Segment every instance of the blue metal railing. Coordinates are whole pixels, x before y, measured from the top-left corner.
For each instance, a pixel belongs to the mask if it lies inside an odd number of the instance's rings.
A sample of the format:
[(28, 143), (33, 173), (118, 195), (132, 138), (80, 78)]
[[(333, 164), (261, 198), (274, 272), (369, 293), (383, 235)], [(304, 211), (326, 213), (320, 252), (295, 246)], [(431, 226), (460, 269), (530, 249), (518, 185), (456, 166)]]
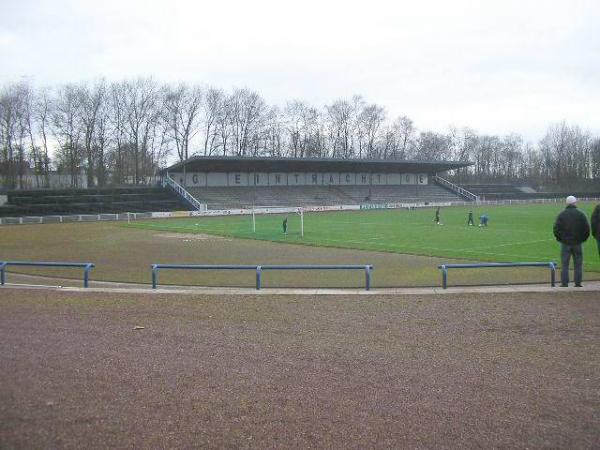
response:
[(447, 289), (447, 279), (448, 269), (461, 268), (484, 268), (507, 267), (546, 267), (550, 268), (551, 282), (551, 286), (555, 288), (556, 271), (557, 265), (553, 262), (519, 262), (517, 263), (475, 263), (453, 264), (445, 264), (438, 266), (438, 269), (442, 270), (442, 283), (443, 289)]
[(364, 270), (365, 274), (365, 289), (370, 291), (371, 283), (371, 274), (374, 266), (369, 264), (363, 265), (197, 265), (175, 264), (152, 264), (152, 288), (156, 290), (158, 283), (158, 274), (160, 269), (180, 269), (203, 270), (255, 270), (256, 274), (256, 289), (259, 290), (262, 288), (262, 272), (265, 270)]
[(83, 263), (61, 262), (45, 262), (23, 261), (0, 261), (0, 285), (5, 285), (5, 280), (6, 276), (5, 274), (7, 266), (18, 266), (41, 267), (73, 267), (84, 268), (83, 283), (84, 281), (84, 288), (88, 288), (89, 284), (89, 272), (96, 266), (92, 263)]

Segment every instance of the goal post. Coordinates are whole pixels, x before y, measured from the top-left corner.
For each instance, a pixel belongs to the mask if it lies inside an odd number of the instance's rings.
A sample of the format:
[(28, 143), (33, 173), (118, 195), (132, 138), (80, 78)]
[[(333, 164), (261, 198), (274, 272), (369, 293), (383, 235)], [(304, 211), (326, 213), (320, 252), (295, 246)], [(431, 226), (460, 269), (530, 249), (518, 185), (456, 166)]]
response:
[(301, 207), (259, 207), (257, 208), (252, 208), (251, 215), (252, 213), (252, 229), (253, 233), (256, 233), (256, 215), (271, 215), (296, 214), (300, 215), (300, 236), (303, 237), (304, 235), (304, 209)]

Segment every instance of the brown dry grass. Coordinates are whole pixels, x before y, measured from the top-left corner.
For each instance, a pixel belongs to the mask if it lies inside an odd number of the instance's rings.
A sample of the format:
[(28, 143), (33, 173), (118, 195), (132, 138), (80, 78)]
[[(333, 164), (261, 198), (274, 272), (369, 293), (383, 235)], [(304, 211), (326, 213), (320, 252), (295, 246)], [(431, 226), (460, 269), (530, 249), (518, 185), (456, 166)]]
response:
[(576, 293), (386, 297), (170, 296), (33, 291), (1, 289), (0, 302), (0, 448), (512, 448), (595, 448), (599, 447), (600, 294)]
[[(373, 287), (431, 286), (441, 284), (441, 277), (437, 266), (450, 260), (389, 253), (280, 244), (270, 242), (221, 238), (208, 236), (167, 233), (122, 227), (115, 223), (68, 224), (15, 226), (3, 227), (0, 243), (0, 259), (52, 261), (57, 260), (93, 262), (97, 266), (92, 273), (92, 280), (150, 283), (150, 264), (155, 263), (233, 264), (374, 264), (373, 280)], [(264, 274), (264, 285), (268, 287), (282, 286), (291, 287), (364, 287), (364, 275), (359, 272), (335, 271), (313, 272), (269, 272)], [(500, 284), (504, 283), (549, 282), (548, 269), (464, 270), (451, 272), (449, 278), (451, 284)], [(211, 286), (253, 286), (254, 274), (250, 272), (233, 272), (163, 271), (160, 276), (160, 284), (206, 285)], [(42, 271), (26, 271), (81, 279), (81, 271), (70, 269), (47, 270)], [(585, 279), (600, 279), (600, 273), (586, 273)], [(22, 268), (9, 270), (25, 272)]]

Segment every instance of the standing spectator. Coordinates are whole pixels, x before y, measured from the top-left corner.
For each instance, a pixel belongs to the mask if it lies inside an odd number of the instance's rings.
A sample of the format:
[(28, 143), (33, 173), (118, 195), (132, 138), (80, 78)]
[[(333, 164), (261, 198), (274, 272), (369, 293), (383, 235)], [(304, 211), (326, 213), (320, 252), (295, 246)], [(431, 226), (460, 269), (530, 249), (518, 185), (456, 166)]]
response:
[(598, 251), (600, 256), (600, 203), (595, 208), (592, 214), (591, 219), (591, 233), (593, 237), (597, 240)]
[(557, 216), (553, 229), (554, 235), (561, 244), (561, 287), (567, 287), (569, 282), (569, 265), (571, 256), (573, 256), (575, 285), (577, 287), (581, 287), (583, 271), (583, 264), (582, 243), (586, 241), (589, 236), (590, 228), (585, 214), (578, 210), (576, 206), (577, 199), (573, 196), (568, 196), (566, 200), (567, 207)]
[(470, 226), (474, 226), (473, 213), (473, 212), (471, 209), (468, 214), (468, 225)]

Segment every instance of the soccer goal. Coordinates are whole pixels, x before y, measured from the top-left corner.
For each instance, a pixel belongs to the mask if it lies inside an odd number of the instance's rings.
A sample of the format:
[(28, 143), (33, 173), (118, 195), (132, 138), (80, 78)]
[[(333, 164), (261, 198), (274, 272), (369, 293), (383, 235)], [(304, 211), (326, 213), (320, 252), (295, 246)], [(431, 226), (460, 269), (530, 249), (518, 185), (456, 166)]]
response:
[[(304, 209), (301, 207), (258, 207), (252, 209), (252, 221), (253, 233), (256, 233), (256, 215), (277, 215), (298, 214), (300, 217), (300, 236), (303, 237), (304, 235)], [(287, 225), (287, 217), (286, 219), (286, 223)]]

